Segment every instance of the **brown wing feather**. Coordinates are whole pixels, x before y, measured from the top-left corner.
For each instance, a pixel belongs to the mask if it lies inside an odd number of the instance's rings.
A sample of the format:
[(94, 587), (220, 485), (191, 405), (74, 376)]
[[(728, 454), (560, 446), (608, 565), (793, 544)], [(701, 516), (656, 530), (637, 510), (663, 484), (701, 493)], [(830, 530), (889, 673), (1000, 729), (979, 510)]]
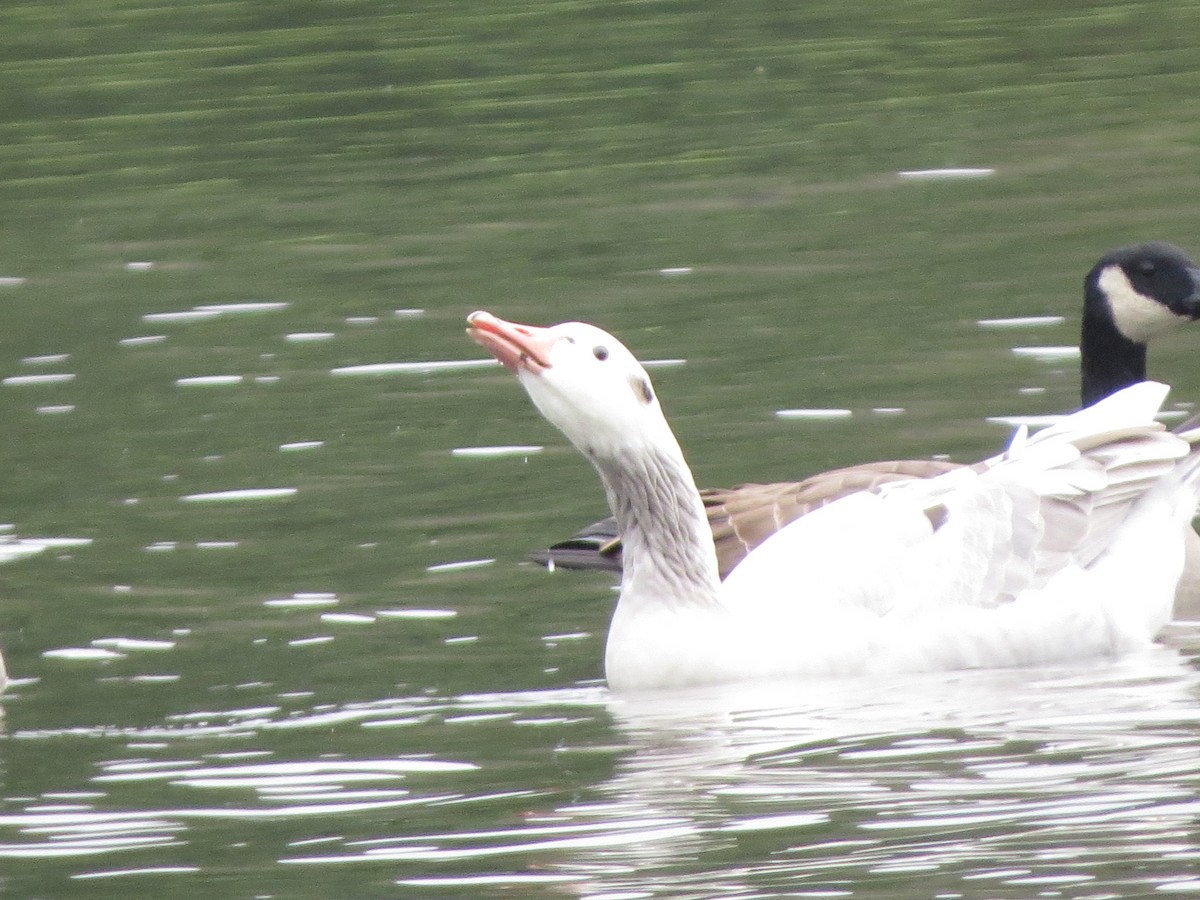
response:
[(917, 478), (929, 478), (957, 468), (958, 464), (938, 461), (902, 460), (876, 462), (824, 472), (799, 482), (767, 484), (747, 484), (727, 489), (709, 489), (701, 491), (716, 545), (720, 574), (722, 579), (752, 550), (782, 527), (808, 513), (843, 496), (865, 490), (874, 490), (886, 483)]
[[(713, 532), (721, 578), (725, 577), (748, 553), (783, 526), (836, 499), (862, 490), (874, 490), (885, 483), (917, 478), (930, 478), (959, 467), (956, 463), (926, 460), (900, 460), (875, 462), (827, 471), (801, 481), (769, 484), (745, 484), (732, 488), (701, 490)], [(592, 568), (617, 570), (621, 568), (621, 542), (612, 517), (589, 526), (570, 538), (530, 557), (536, 561), (569, 568)]]

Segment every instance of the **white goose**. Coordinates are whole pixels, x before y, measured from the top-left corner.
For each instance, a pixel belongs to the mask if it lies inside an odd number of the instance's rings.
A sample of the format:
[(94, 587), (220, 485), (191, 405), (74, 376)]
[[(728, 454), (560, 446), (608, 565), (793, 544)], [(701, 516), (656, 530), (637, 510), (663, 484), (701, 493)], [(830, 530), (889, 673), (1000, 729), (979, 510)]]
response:
[(1151, 382), (1134, 385), (1029, 438), (1020, 432), (1009, 449), (995, 458), (930, 479), (898, 482), (842, 498), (795, 521), (752, 550), (724, 583), (720, 581), (708, 518), (688, 467), (642, 366), (616, 338), (593, 326), (576, 322), (538, 329), (477, 312), (468, 317), (470, 336), (516, 373), (536, 406), (595, 465), (624, 539), (624, 564), (619, 598), (607, 639), (605, 668), (614, 689), (648, 689), (765, 678), (1018, 665), (1115, 653), (1147, 645), (1167, 619), (1183, 564), (1184, 539), (1200, 493), (1200, 453), (1154, 420), (1168, 388)]

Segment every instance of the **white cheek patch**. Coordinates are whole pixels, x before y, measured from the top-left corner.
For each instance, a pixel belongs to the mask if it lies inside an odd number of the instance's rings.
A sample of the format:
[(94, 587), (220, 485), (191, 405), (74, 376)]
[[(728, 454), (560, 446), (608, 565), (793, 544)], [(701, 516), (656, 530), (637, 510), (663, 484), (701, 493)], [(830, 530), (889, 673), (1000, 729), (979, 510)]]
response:
[(1118, 331), (1129, 340), (1143, 344), (1155, 337), (1191, 321), (1188, 317), (1174, 313), (1161, 303), (1140, 293), (1135, 289), (1122, 269), (1116, 265), (1110, 265), (1101, 272), (1098, 283), (1108, 301), (1114, 323)]

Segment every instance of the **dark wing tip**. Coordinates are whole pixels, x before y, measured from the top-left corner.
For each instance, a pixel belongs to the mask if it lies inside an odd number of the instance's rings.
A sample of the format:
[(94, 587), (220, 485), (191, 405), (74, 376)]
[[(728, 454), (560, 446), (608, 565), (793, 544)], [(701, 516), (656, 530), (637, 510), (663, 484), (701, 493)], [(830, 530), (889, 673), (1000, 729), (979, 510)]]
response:
[(547, 567), (586, 570), (620, 571), (622, 563), (620, 541), (615, 520), (609, 518), (587, 526), (568, 539), (555, 543), (545, 550), (535, 551), (527, 555), (529, 559)]

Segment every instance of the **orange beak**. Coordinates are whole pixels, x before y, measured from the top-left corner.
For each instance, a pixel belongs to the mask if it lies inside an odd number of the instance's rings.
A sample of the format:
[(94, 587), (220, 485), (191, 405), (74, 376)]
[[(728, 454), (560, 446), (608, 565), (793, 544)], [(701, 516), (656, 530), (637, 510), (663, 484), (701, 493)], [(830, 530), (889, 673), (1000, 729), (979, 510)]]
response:
[(549, 329), (509, 322), (484, 311), (475, 311), (467, 317), (468, 326), (467, 333), (472, 340), (489, 351), (507, 368), (516, 375), (522, 367), (535, 375), (551, 367), (549, 352), (555, 340), (551, 335)]

